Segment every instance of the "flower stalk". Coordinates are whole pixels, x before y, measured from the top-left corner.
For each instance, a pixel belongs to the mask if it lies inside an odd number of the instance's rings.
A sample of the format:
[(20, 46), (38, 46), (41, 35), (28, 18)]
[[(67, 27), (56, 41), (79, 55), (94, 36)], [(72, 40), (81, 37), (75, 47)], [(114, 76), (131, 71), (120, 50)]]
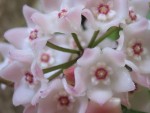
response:
[(50, 42), (46, 42), (48, 43), (46, 45), (51, 48), (56, 50), (69, 53), (77, 54), (81, 53), (77, 50), (75, 50), (61, 47), (54, 44)]

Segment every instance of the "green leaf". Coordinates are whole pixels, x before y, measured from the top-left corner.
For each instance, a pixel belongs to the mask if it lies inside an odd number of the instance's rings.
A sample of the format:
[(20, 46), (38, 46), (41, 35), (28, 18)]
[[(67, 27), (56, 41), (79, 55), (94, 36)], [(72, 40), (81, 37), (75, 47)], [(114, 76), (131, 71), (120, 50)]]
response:
[(113, 38), (112, 37), (115, 39), (118, 39), (119, 37), (119, 31), (123, 29), (122, 28), (115, 26), (113, 26), (109, 28), (106, 32), (107, 33), (105, 33), (100, 37), (96, 40), (92, 46), (93, 47), (97, 46), (97, 45), (103, 41), (105, 39), (109, 37)]
[(114, 41), (118, 39), (119, 39), (120, 35), (119, 34), (120, 29), (119, 29), (115, 31), (106, 38), (110, 39)]
[(120, 106), (122, 107), (122, 112), (125, 113), (147, 113), (145, 112), (139, 111), (131, 109), (129, 109), (125, 106), (124, 105)]

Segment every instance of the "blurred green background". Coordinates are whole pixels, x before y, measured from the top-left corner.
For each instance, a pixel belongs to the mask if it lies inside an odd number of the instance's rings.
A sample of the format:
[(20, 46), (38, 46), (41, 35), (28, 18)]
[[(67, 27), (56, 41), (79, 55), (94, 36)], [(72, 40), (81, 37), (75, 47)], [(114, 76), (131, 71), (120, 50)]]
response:
[[(25, 22), (22, 12), (22, 8), (24, 4), (26, 4), (33, 7), (33, 4), (34, 6), (36, 0), (0, 0), (0, 41), (5, 41), (3, 37), (4, 32), (9, 29), (15, 27), (25, 26), (26, 25)], [(4, 90), (0, 89), (0, 113), (22, 113), (23, 109), (20, 105), (19, 107), (14, 107), (12, 104), (12, 100), (13, 88), (8, 87), (3, 91)], [(24, 97), (20, 97), (20, 99), (22, 98)]]

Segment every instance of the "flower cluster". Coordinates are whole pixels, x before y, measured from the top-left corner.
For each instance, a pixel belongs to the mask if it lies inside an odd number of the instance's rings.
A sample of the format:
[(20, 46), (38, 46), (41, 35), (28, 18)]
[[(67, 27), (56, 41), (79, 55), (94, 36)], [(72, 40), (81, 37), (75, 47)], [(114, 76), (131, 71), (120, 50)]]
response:
[(0, 65), (0, 82), (14, 87), (13, 102), (14, 106), (23, 105), (24, 109), (23, 113), (122, 113), (121, 104), (124, 108), (126, 106), (138, 110), (150, 113), (150, 102), (148, 99), (150, 96), (149, 92), (146, 88), (150, 88), (150, 48), (149, 44), (150, 40), (150, 24), (147, 16), (150, 9), (149, 6), (150, 0), (41, 0), (42, 10), (41, 12), (26, 5), (23, 8), (23, 12), (27, 25), (27, 27), (14, 28), (7, 31), (4, 35), (5, 39), (11, 44), (1, 43), (0, 46), (0, 52), (3, 58), (3, 61)]

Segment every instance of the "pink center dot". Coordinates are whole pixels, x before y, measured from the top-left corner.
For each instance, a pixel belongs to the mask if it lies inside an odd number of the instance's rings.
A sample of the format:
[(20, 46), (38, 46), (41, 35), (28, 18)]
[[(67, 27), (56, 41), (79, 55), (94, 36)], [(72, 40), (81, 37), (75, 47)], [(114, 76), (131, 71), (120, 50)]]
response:
[(105, 79), (108, 75), (108, 71), (104, 68), (99, 68), (95, 71), (95, 75), (98, 80), (100, 80)]
[(37, 30), (34, 30), (30, 32), (29, 40), (30, 39), (31, 40), (35, 40), (37, 38), (38, 32)]
[(46, 53), (43, 53), (41, 56), (41, 61), (47, 63), (48, 63), (50, 59), (50, 55)]
[(104, 4), (100, 4), (97, 9), (99, 10), (97, 11), (101, 14), (103, 14), (107, 15), (110, 10), (109, 6)]
[(60, 104), (60, 105), (64, 106), (68, 106), (70, 102), (69, 98), (67, 97), (69, 96), (61, 96), (61, 98), (60, 96), (58, 100)]
[(132, 47), (133, 51), (135, 55), (141, 55), (143, 51), (143, 48), (141, 43), (135, 43)]
[(32, 84), (30, 83), (33, 83), (33, 76), (30, 72), (26, 72), (28, 73), (25, 73), (25, 79), (28, 83)]
[(130, 18), (133, 22), (134, 21), (138, 18), (137, 17), (134, 11), (130, 10), (129, 13)]
[(62, 9), (58, 14), (59, 19), (60, 18), (64, 17), (67, 13), (68, 11), (66, 9)]

